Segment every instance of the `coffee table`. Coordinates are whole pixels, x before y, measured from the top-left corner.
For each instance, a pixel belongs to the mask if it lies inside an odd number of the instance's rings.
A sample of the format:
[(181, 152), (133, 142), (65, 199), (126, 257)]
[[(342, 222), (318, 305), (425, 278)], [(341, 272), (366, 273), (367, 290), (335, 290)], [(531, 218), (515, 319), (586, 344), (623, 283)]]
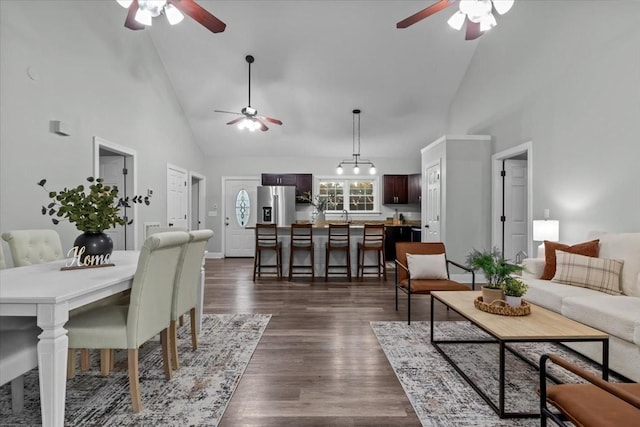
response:
[[(567, 318), (544, 308), (531, 304), (531, 314), (524, 316), (505, 316), (489, 313), (475, 308), (474, 301), (482, 293), (477, 291), (432, 291), (431, 296), (430, 335), (431, 343), (445, 359), (493, 409), (502, 418), (533, 418), (540, 417), (540, 413), (522, 412), (505, 412), (505, 349), (509, 351), (538, 370), (539, 366), (525, 358), (505, 344), (519, 342), (557, 342), (600, 341), (602, 345), (602, 378), (607, 380), (609, 373), (608, 360), (609, 336), (603, 332)], [(497, 404), (476, 384), (442, 348), (443, 344), (459, 344), (462, 343), (499, 343), (499, 392)], [(449, 339), (445, 340), (434, 339), (434, 304), (436, 300), (453, 310), (490, 335), (494, 339), (462, 340)]]

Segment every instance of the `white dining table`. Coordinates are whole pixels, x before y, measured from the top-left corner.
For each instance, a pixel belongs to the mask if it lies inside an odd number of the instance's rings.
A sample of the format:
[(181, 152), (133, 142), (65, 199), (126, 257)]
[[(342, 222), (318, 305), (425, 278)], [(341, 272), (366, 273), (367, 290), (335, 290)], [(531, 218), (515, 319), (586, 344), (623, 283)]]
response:
[[(74, 309), (131, 288), (140, 251), (114, 251), (111, 257), (111, 262), (115, 266), (60, 271), (69, 263), (69, 259), (22, 267), (0, 270), (0, 316), (32, 316), (37, 318), (37, 326), (43, 330), (39, 336), (38, 353), (42, 425), (60, 427), (64, 426), (64, 420), (68, 343), (67, 330), (63, 327), (69, 318), (69, 312)], [(202, 317), (202, 301), (204, 281), (204, 270), (202, 268), (200, 282), (200, 300), (196, 311), (198, 315), (197, 326), (199, 331)]]

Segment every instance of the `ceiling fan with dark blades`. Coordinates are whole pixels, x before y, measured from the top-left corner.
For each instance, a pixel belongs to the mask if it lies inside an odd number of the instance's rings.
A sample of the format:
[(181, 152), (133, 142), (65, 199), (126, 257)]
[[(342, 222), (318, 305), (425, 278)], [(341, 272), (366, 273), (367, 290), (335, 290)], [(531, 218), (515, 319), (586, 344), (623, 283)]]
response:
[(455, 29), (460, 30), (466, 22), (466, 29), (465, 40), (474, 40), (481, 36), (486, 31), (497, 25), (497, 21), (492, 13), (494, 9), (498, 14), (502, 15), (509, 11), (513, 5), (514, 0), (439, 0), (439, 1), (397, 23), (396, 27), (400, 29), (408, 27), (456, 3), (459, 3), (459, 10), (448, 20), (448, 24)]
[(242, 116), (228, 122), (227, 125), (238, 124), (239, 129), (248, 129), (252, 131), (259, 129), (266, 132), (268, 129), (265, 122), (281, 125), (284, 124), (279, 120), (271, 117), (258, 115), (256, 109), (251, 106), (251, 65), (254, 61), (254, 57), (248, 54), (245, 58), (248, 64), (248, 102), (247, 107), (242, 108), (241, 112), (236, 112), (221, 110), (214, 110), (215, 112), (233, 114)]
[(127, 15), (125, 22), (125, 27), (134, 30), (140, 30), (148, 26), (152, 25), (152, 19), (162, 14), (164, 14), (171, 25), (177, 24), (184, 18), (183, 14), (187, 15), (214, 33), (222, 32), (226, 29), (226, 24), (207, 11), (192, 0), (115, 0), (122, 6), (129, 9)]

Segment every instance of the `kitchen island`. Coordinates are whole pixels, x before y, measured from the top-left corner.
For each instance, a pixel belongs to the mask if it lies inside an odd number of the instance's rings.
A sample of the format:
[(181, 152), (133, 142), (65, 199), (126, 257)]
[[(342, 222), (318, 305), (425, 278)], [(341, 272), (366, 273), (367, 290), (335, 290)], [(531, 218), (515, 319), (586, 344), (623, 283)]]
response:
[[(325, 275), (326, 253), (326, 245), (328, 238), (329, 223), (344, 224), (344, 222), (336, 221), (328, 221), (323, 223), (313, 224), (313, 239), (315, 255), (315, 278), (323, 278)], [(350, 248), (352, 280), (356, 280), (358, 263), (357, 254), (358, 243), (362, 243), (365, 223), (376, 223), (376, 221), (355, 221), (350, 223)], [(282, 245), (282, 268), (283, 278), (288, 275), (289, 267), (291, 226), (278, 226), (278, 238)], [(294, 255), (295, 265), (306, 264), (310, 264), (309, 254), (301, 251), (296, 251)], [(263, 264), (275, 264), (275, 253), (271, 251), (263, 253)], [(335, 253), (331, 255), (332, 264), (343, 264), (346, 262), (344, 254)], [(375, 265), (377, 261), (376, 254), (370, 252), (366, 254), (365, 264), (371, 264)], [(407, 227), (407, 224), (385, 224), (385, 227)], [(297, 273), (296, 277), (304, 278), (305, 276)], [(265, 278), (270, 276), (264, 275)], [(334, 277), (333, 273), (330, 277)], [(335, 277), (339, 277), (336, 273)]]

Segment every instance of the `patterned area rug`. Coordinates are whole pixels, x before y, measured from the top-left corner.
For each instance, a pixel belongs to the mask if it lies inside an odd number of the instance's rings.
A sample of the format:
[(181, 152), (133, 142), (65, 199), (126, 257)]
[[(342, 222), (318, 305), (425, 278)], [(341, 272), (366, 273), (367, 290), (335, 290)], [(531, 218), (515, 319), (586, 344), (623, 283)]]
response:
[[(448, 363), (430, 343), (429, 322), (412, 322), (411, 326), (403, 322), (370, 322), (373, 330), (423, 426), (427, 427), (496, 426), (540, 426), (540, 419), (501, 419), (490, 407)], [(448, 356), (454, 359), (468, 376), (498, 404), (498, 344), (447, 344), (444, 348)], [(505, 410), (538, 412), (539, 399), (536, 391), (539, 386), (538, 371), (509, 352), (506, 352), (505, 363), (506, 367)], [(601, 373), (593, 364), (558, 345), (547, 343), (518, 343), (511, 346), (537, 364), (542, 353), (555, 353), (599, 374)], [(435, 326), (435, 339), (485, 339), (489, 336), (468, 322), (437, 322)], [(580, 381), (572, 374), (552, 368), (550, 372), (563, 382), (575, 382)], [(615, 381), (615, 375), (609, 379)]]
[[(144, 409), (138, 415), (132, 412), (126, 368), (126, 352), (118, 351), (115, 369), (108, 377), (100, 377), (98, 357), (92, 359), (92, 371), (77, 373), (75, 378), (67, 382), (65, 425), (82, 426), (161, 426), (217, 426), (235, 390), (272, 315), (227, 314), (223, 315), (204, 315), (198, 350), (192, 353), (188, 317), (185, 325), (179, 329), (178, 337), (180, 368), (174, 372), (172, 381), (165, 381), (160, 342), (149, 342), (141, 347), (139, 360), (141, 396)], [(37, 369), (25, 375), (25, 408), (22, 414), (15, 416), (11, 413), (10, 388), (7, 384), (0, 388), (0, 425), (41, 425), (38, 376)]]

